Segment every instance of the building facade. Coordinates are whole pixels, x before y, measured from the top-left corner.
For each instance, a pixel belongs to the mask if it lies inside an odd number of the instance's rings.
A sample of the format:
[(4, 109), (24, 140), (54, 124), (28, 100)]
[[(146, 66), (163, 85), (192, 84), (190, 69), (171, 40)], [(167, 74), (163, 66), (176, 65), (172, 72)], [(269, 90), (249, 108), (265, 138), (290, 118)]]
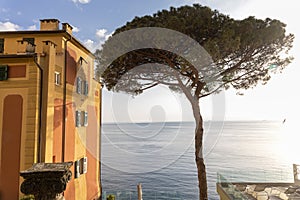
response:
[(94, 55), (72, 35), (72, 27), (67, 23), (62, 24), (56, 19), (46, 19), (40, 21), (40, 31), (20, 31), (0, 32), (0, 200), (12, 200), (22, 198), (19, 188), (22, 181), (19, 175), (20, 171), (28, 169), (33, 163), (42, 162), (50, 163), (74, 161), (72, 169), (73, 175), (72, 179), (68, 184), (64, 195), (66, 199), (98, 199), (101, 194), (100, 152), (101, 136), (100, 130), (101, 118), (101, 85), (94, 78)]

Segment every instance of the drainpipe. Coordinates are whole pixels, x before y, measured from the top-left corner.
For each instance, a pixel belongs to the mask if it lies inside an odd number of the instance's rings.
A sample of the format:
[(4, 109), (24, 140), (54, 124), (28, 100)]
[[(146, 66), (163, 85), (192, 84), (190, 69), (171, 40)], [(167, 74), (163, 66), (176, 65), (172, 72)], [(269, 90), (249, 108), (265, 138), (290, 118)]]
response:
[(67, 76), (67, 52), (68, 54), (67, 47), (67, 42), (71, 40), (72, 36), (65, 41), (65, 50), (64, 67), (64, 79), (63, 96), (63, 102), (62, 125), (62, 156), (61, 158), (63, 163), (65, 160), (65, 149), (66, 131), (66, 102), (67, 88), (67, 84), (66, 80)]
[(38, 159), (37, 161), (38, 163), (42, 161), (41, 155), (42, 149), (41, 150), (42, 134), (42, 126), (41, 128), (42, 122), (42, 109), (43, 91), (43, 70), (37, 61), (37, 56), (35, 53), (34, 57), (34, 61), (38, 68), (40, 72), (40, 86), (39, 91), (40, 89), (39, 102), (39, 114), (38, 127), (39, 125), (38, 132), (38, 150), (37, 154)]
[(101, 82), (100, 83), (101, 87), (99, 93), (100, 93), (99, 108), (99, 128), (100, 134), (99, 141), (100, 139), (99, 144), (100, 148), (99, 161), (99, 165), (100, 181), (100, 190), (101, 194), (100, 199), (102, 199), (103, 192), (102, 189), (102, 175), (101, 170), (102, 172), (101, 168), (102, 164), (101, 165), (102, 161), (101, 162), (102, 156), (101, 157), (102, 152), (102, 147), (101, 142), (102, 144), (102, 138), (101, 140), (102, 136), (102, 90), (103, 86)]

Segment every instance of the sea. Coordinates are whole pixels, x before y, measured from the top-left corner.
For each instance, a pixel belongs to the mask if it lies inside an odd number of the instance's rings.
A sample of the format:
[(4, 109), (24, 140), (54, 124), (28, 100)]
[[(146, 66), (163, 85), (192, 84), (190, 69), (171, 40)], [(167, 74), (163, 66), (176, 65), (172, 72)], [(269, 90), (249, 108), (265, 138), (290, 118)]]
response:
[[(121, 200), (137, 199), (137, 185), (142, 184), (143, 200), (170, 200), (175, 199), (194, 200), (198, 199), (198, 187), (197, 170), (195, 162), (194, 134), (195, 126), (194, 122), (157, 122), (153, 123), (106, 123), (102, 125), (101, 169), (102, 193), (105, 200), (111, 194), (115, 196), (116, 200)], [(203, 155), (206, 165), (209, 199), (215, 200), (219, 199), (216, 189), (216, 183), (221, 181), (260, 182), (293, 182), (293, 163), (300, 164), (300, 138), (296, 123), (290, 123), (286, 121), (204, 121), (204, 130)]]

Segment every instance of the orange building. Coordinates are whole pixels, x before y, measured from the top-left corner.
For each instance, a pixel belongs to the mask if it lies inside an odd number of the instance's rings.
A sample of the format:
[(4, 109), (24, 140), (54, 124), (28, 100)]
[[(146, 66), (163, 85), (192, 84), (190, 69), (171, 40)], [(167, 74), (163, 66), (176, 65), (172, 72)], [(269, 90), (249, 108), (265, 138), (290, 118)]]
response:
[(100, 133), (101, 107), (101, 85), (94, 78), (94, 55), (72, 35), (72, 26), (63, 22), (62, 27), (57, 19), (46, 19), (40, 21), (40, 31), (18, 31), (0, 32), (0, 200), (12, 200), (21, 198), (23, 194), (18, 191), (23, 180), (19, 177), (19, 172), (30, 168), (33, 163), (42, 162), (50, 163), (74, 161), (72, 169), (73, 175), (72, 179), (68, 184), (64, 195), (67, 200), (74, 200), (97, 199), (101, 196), (100, 165), (100, 151), (101, 137)]

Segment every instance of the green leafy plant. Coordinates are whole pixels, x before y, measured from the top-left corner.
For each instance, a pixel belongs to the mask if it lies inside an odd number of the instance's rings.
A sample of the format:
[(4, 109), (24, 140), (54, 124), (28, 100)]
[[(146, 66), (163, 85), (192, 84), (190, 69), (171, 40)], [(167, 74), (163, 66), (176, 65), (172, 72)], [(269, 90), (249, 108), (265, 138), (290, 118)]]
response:
[(35, 199), (33, 195), (26, 195), (20, 198), (22, 199), (19, 200), (34, 200)]
[(115, 195), (110, 194), (110, 195), (107, 196), (107, 200), (115, 200)]

